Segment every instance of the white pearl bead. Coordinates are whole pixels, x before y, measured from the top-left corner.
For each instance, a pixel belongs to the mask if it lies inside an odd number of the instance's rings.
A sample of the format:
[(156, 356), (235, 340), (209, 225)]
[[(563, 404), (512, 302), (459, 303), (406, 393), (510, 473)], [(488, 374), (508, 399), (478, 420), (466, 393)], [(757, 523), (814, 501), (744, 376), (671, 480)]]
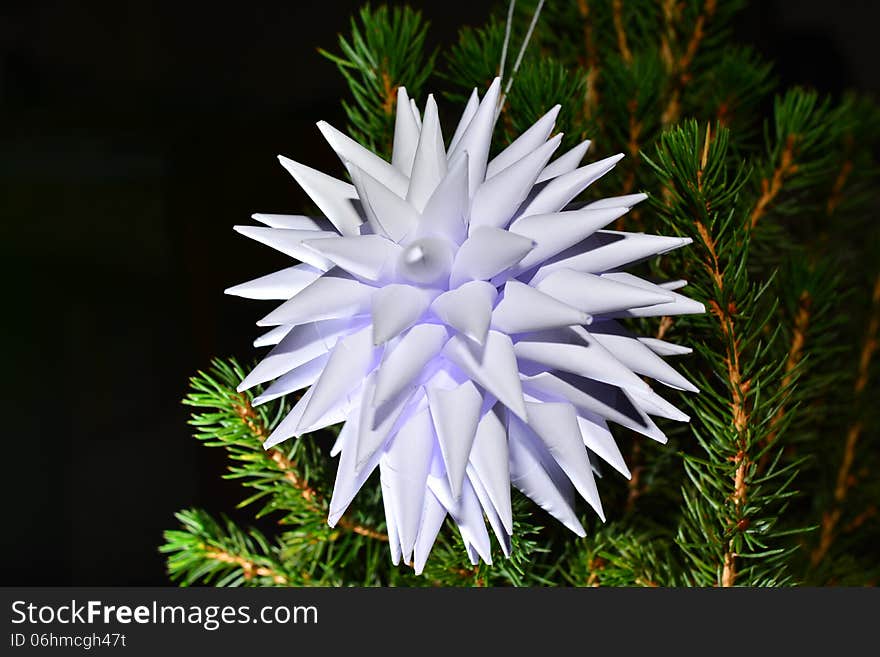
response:
[(448, 279), (454, 256), (452, 244), (447, 241), (437, 238), (428, 237), (416, 240), (405, 248), (398, 260), (398, 274), (411, 282), (424, 285), (430, 285), (445, 284)]

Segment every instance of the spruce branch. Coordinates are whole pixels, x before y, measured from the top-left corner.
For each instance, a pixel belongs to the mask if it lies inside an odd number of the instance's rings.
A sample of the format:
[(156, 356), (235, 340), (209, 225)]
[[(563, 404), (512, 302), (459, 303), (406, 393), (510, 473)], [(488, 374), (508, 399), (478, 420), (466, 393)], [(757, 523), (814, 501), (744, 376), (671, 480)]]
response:
[(164, 533), (165, 544), (160, 548), (160, 552), (167, 555), (168, 572), (172, 580), (186, 586), (200, 582), (220, 586), (282, 586), (291, 584), (291, 574), (286, 570), (280, 546), (272, 545), (264, 535), (255, 529), (241, 530), (229, 519), (216, 520), (202, 510), (188, 509), (174, 515), (183, 527), (179, 530), (169, 530)]
[[(859, 440), (864, 428), (862, 419), (856, 419), (847, 431), (842, 458), (838, 469), (834, 491), (832, 507), (823, 513), (819, 541), (811, 556), (811, 563), (814, 568), (820, 563), (828, 552), (835, 538), (837, 527), (843, 511), (842, 506), (845, 502), (852, 483), (851, 473)], [(872, 299), (872, 309), (859, 357), (858, 371), (853, 388), (854, 403), (858, 403), (867, 388), (873, 356), (878, 347), (878, 332), (880, 332), (880, 275), (878, 275), (873, 288)]]
[(635, 529), (617, 522), (594, 527), (582, 545), (578, 545), (569, 551), (560, 568), (560, 574), (570, 585), (592, 587), (624, 586), (653, 588), (663, 586), (673, 586), (677, 584), (676, 570), (679, 566), (671, 558), (671, 536), (660, 528)]
[[(832, 107), (829, 99), (820, 99), (817, 93), (798, 89), (794, 89), (775, 99), (772, 137), (767, 127), (767, 155), (757, 169), (758, 194), (750, 215), (750, 225), (753, 230), (765, 215), (772, 210), (784, 215), (810, 208), (809, 193), (831, 177), (839, 164), (833, 146), (839, 134), (847, 129), (844, 107)], [(795, 192), (801, 192), (795, 203), (792, 199)], [(786, 198), (783, 192), (787, 188), (792, 193)]]
[(387, 555), (388, 536), (383, 530), (384, 518), (378, 488), (365, 495), (331, 528), (326, 525), (329, 501), (324, 488), (330, 483), (324, 453), (314, 445), (322, 439), (321, 433), (294, 442), (289, 451), (277, 448), (263, 449), (262, 444), (290, 407), (281, 400), (254, 407), (252, 392), (237, 392), (236, 387), (245, 374), (237, 361), (214, 360), (211, 369), (192, 378), (192, 391), (184, 402), (199, 409), (190, 422), (199, 429), (196, 437), (208, 446), (224, 448), (232, 460), (228, 477), (257, 492), (241, 502), (241, 507), (262, 501), (258, 516), (275, 513), (281, 530), (274, 543), (256, 530), (241, 530), (228, 520), (216, 521), (202, 511), (185, 511), (177, 516), (184, 528), (167, 532), (162, 552), (168, 555), (168, 573), (177, 581), (188, 583), (202, 582), (220, 585), (339, 585), (356, 582), (366, 585), (403, 584), (425, 586), (437, 581), (443, 585), (469, 585), (480, 580), (488, 584), (522, 585), (532, 583), (550, 583), (541, 579), (542, 568), (533, 560), (544, 551), (535, 538), (541, 528), (530, 521), (522, 503), (518, 505), (521, 515), (515, 522), (518, 536), (514, 538), (511, 558), (491, 568), (484, 566), (473, 569), (464, 564), (466, 552), (459, 536), (456, 543), (440, 536), (426, 577), (416, 577), (406, 568), (392, 568)]
[[(249, 392), (238, 393), (235, 389), (238, 382), (244, 378), (244, 371), (235, 360), (227, 362), (217, 359), (209, 372), (202, 372), (191, 380), (193, 391), (183, 402), (189, 405), (209, 409), (214, 412), (194, 414), (191, 423), (200, 429), (196, 437), (208, 445), (225, 447), (236, 463), (230, 467), (230, 478), (240, 479), (244, 485), (261, 491), (242, 503), (247, 504), (268, 495), (270, 500), (263, 511), (276, 510), (291, 513), (296, 517), (306, 514), (320, 518), (321, 522), (326, 518), (329, 504), (322, 492), (310, 483), (309, 471), (314, 465), (305, 464), (301, 467), (291, 457), (291, 453), (275, 448), (264, 450), (262, 444), (271, 432), (271, 426), (287, 407), (280, 403), (268, 403), (265, 411), (256, 409), (252, 404), (253, 395)], [(338, 523), (339, 528), (362, 536), (384, 541), (388, 541), (387, 534), (343, 516)], [(282, 479), (290, 487), (279, 489), (271, 484)], [(310, 461), (309, 456), (303, 452), (304, 461)]]
[(663, 5), (663, 13), (667, 28), (663, 34), (661, 52), (665, 54), (667, 69), (673, 79), (672, 88), (666, 106), (662, 113), (661, 121), (664, 126), (668, 126), (676, 122), (680, 118), (681, 104), (681, 96), (684, 88), (691, 79), (692, 75), (690, 70), (706, 33), (706, 23), (712, 19), (717, 9), (717, 0), (705, 0), (694, 22), (692, 32), (683, 51), (677, 58), (673, 53), (673, 45), (676, 41), (674, 26), (678, 20), (680, 11), (673, 0), (667, 0)]
[[(802, 289), (799, 295), (797, 312), (793, 320), (790, 342), (781, 383), (783, 388), (790, 388), (794, 381), (796, 370), (804, 355), (805, 345), (810, 326), (813, 298), (808, 289)], [(765, 440), (765, 446), (772, 445), (778, 436), (778, 432), (786, 413), (786, 405), (782, 403), (771, 421), (770, 430)], [(767, 465), (771, 454), (768, 449), (762, 456), (758, 465), (760, 471)]]
[(849, 159), (845, 159), (833, 184), (831, 193), (826, 204), (826, 213), (829, 217), (834, 214), (841, 201), (843, 196), (843, 192), (849, 177), (853, 170), (853, 162)]
[(341, 54), (335, 54), (319, 48), (320, 53), (334, 63), (348, 84), (353, 99), (342, 102), (348, 121), (348, 131), (352, 137), (371, 149), (387, 157), (391, 153), (398, 86), (405, 86), (411, 98), (418, 98), (433, 69), (437, 51), (427, 53), (425, 43), (429, 25), (419, 12), (407, 7), (389, 7), (384, 4), (373, 10), (367, 3), (351, 21), (349, 37), (339, 36), (338, 46)]
[[(668, 193), (654, 203), (665, 223), (678, 234), (693, 234), (698, 255), (692, 277), (693, 295), (703, 300), (708, 310), (707, 316), (679, 320), (689, 325), (691, 335), (704, 335), (696, 348), (709, 373), (696, 372), (702, 395), (684, 398), (694, 411), (692, 430), (705, 456), (685, 455), (684, 515), (675, 541), (692, 567), (684, 575), (689, 583), (728, 586), (746, 583), (753, 585), (786, 582), (785, 557), (791, 550), (782, 543), (789, 530), (778, 527), (779, 514), (793, 493), (791, 485), (800, 463), (784, 464), (776, 444), (766, 472), (758, 472), (757, 463), (769, 448), (764, 446), (774, 415), (794, 395), (795, 379), (783, 384), (785, 360), (774, 356), (782, 333), (779, 327), (767, 334), (763, 330), (778, 306), (767, 292), (773, 279), (757, 284), (749, 280), (748, 267), (751, 232), (740, 194), (750, 176), (748, 169), (729, 160), (729, 132), (719, 125), (701, 130), (694, 121), (662, 133), (654, 155), (644, 160), (667, 183)], [(782, 433), (792, 419), (789, 413), (776, 429)]]

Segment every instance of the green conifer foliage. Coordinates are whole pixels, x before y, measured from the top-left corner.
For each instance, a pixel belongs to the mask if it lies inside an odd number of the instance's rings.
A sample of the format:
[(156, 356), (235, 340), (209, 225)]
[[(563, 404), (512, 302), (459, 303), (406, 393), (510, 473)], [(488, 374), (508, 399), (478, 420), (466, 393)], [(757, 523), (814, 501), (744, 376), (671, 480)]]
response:
[[(515, 585), (702, 586), (864, 585), (878, 582), (880, 436), (877, 399), (880, 332), (880, 236), (876, 221), (880, 111), (871, 100), (851, 94), (835, 100), (810, 89), (780, 89), (770, 64), (731, 38), (730, 22), (743, 3), (709, 0), (578, 0), (545, 4), (497, 122), (496, 148), (507, 143), (555, 103), (563, 105), (558, 127), (569, 144), (589, 137), (593, 159), (623, 151), (627, 156), (593, 194), (649, 193), (650, 203), (627, 215), (617, 228), (691, 237), (694, 244), (644, 267), (659, 279), (687, 279), (689, 295), (706, 304), (707, 314), (637, 324), (641, 332), (691, 345), (696, 351), (678, 362), (702, 392), (671, 400), (688, 407), (692, 423), (668, 428), (670, 443), (663, 447), (616, 431), (633, 475), (629, 481), (606, 472), (602, 490), (607, 522), (582, 514), (588, 537), (577, 540), (524, 498), (514, 498), (515, 532), (512, 559), (496, 558), (494, 566), (470, 566), (457, 533), (449, 526), (441, 533), (423, 577), (389, 563), (379, 485), (371, 480), (335, 529), (325, 524), (335, 465), (328, 455), (335, 433), (327, 430), (265, 451), (260, 445), (290, 405), (281, 400), (253, 408), (253, 394), (234, 391), (245, 372), (234, 359), (219, 360), (194, 377), (188, 398), (197, 440), (228, 453), (229, 473), (246, 490), (242, 504), (276, 525), (272, 538), (197, 508), (180, 512), (162, 547), (172, 581), (229, 586), (354, 585), (461, 586)], [(350, 96), (343, 101), (352, 137), (388, 156), (393, 134), (396, 86), (403, 85), (421, 104), (427, 91), (440, 90), (457, 110), (475, 86), (482, 89), (499, 73), (508, 6), (505, 2), (484, 26), (465, 26), (440, 57), (425, 48), (428, 23), (420, 13), (401, 7), (362, 8), (329, 56), (349, 84)], [(517, 2), (504, 74), (509, 78), (537, 2)]]

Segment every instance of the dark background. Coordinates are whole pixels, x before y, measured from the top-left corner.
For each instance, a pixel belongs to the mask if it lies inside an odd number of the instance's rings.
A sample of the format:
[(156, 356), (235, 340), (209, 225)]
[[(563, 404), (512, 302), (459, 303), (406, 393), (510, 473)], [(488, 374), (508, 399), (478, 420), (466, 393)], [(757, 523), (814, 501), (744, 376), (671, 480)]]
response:
[[(175, 526), (174, 511), (192, 505), (225, 512), (243, 497), (237, 484), (220, 479), (226, 463), (220, 450), (204, 450), (190, 436), (186, 409), (180, 405), (190, 375), (214, 356), (236, 355), (246, 362), (257, 355), (251, 344), (263, 305), (222, 295), (223, 288), (285, 266), (285, 258), (231, 231), (254, 211), (297, 212), (306, 198), (273, 157), (282, 152), (322, 169), (339, 170), (313, 123), (322, 118), (344, 127), (339, 101), (346, 91), (334, 67), (315, 52), (318, 45), (332, 49), (360, 1), (222, 3), (41, 1), (1, 4), (0, 11), (0, 138), (3, 365), (0, 540), (0, 584), (166, 584), (158, 549), (162, 530)], [(880, 21), (880, 3), (813, 0), (756, 0), (735, 25), (737, 36), (774, 61), (784, 84), (805, 83), (836, 94), (849, 87), (878, 92), (876, 28)], [(492, 3), (485, 0), (415, 2), (432, 22), (431, 43), (451, 43), (459, 25), (484, 22)]]

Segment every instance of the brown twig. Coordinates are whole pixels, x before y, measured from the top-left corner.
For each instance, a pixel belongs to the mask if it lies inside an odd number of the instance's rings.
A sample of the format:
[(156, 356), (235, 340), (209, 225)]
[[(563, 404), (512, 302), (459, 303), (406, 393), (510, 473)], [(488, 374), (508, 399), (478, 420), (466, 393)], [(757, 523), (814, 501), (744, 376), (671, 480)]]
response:
[(708, 123), (703, 148), (701, 155), (701, 160), (700, 167), (697, 173), (697, 182), (698, 190), (702, 192), (703, 188), (703, 176), (708, 164), (709, 150), (712, 136), (711, 123)]
[[(725, 362), (727, 371), (728, 387), (731, 395), (730, 406), (733, 427), (738, 436), (739, 450), (734, 458), (735, 469), (731, 499), (738, 511), (745, 504), (747, 496), (747, 478), (752, 462), (747, 452), (746, 436), (749, 420), (749, 414), (746, 402), (751, 381), (743, 378), (740, 360), (740, 344), (735, 332), (734, 316), (737, 308), (731, 304), (724, 306), (715, 300), (709, 300), (710, 312), (718, 319), (721, 331), (725, 338)], [(724, 287), (723, 275), (721, 271), (715, 243), (704, 224), (698, 220), (696, 224), (697, 232), (709, 255), (709, 259), (704, 266), (717, 287), (719, 299)], [(733, 549), (733, 541), (729, 540), (726, 546), (722, 562), (721, 585), (725, 587), (734, 586), (736, 579), (736, 554)], [(743, 523), (737, 522), (737, 528)]]
[(666, 70), (671, 73), (674, 67), (675, 61), (672, 51), (672, 42), (676, 40), (675, 30), (674, 27), (677, 22), (677, 11), (676, 0), (663, 0), (662, 11), (664, 18), (665, 30), (661, 32), (660, 55)]
[(378, 531), (355, 523), (344, 516), (337, 522), (337, 526), (351, 532), (359, 535), (386, 542), (389, 540), (387, 534)]
[[(809, 327), (811, 316), (812, 297), (807, 290), (803, 290), (799, 296), (798, 307), (794, 320), (792, 330), (792, 336), (781, 385), (782, 389), (788, 388), (792, 382), (795, 368), (801, 361)], [(772, 444), (777, 438), (779, 426), (785, 416), (785, 405), (781, 404), (771, 421), (767, 437), (764, 441), (765, 446)], [(769, 460), (771, 454), (767, 450), (762, 456), (759, 462), (759, 469), (763, 469)]]
[[(622, 190), (625, 195), (631, 193), (635, 186), (636, 180), (636, 173), (639, 163), (640, 146), (639, 141), (642, 129), (642, 122), (637, 119), (637, 99), (633, 98), (627, 104), (629, 116), (627, 150), (630, 156), (628, 163), (627, 171), (622, 184)], [(614, 226), (615, 230), (623, 230), (625, 227), (625, 215), (617, 219)], [(636, 216), (636, 211), (631, 214), (634, 219)]]
[[(283, 474), (284, 478), (292, 484), (296, 489), (300, 490), (304, 499), (313, 503), (312, 506), (317, 509), (319, 497), (318, 493), (301, 478), (296, 470), (295, 464), (286, 457), (282, 451), (271, 447), (265, 452), (270, 459)], [(269, 432), (254, 409), (249, 399), (245, 395), (239, 394), (240, 403), (234, 404), (234, 410), (244, 423), (255, 438), (261, 443), (265, 440)]]
[(663, 316), (660, 321), (655, 337), (661, 341), (673, 325), (674, 319), (670, 316)]
[[(822, 515), (819, 543), (811, 554), (811, 562), (814, 568), (820, 563), (830, 548), (836, 536), (836, 529), (842, 514), (842, 507), (853, 481), (851, 472), (859, 439), (863, 430), (862, 419), (857, 419), (848, 430), (842, 459), (838, 471), (833, 497), (832, 507)], [(868, 384), (872, 359), (878, 347), (878, 332), (880, 332), (880, 275), (877, 275), (872, 295), (872, 310), (860, 355), (857, 376), (853, 388), (855, 401), (861, 397)]]
[(698, 51), (700, 45), (705, 35), (705, 29), (706, 23), (714, 14), (717, 8), (717, 0), (706, 0), (703, 10), (698, 16), (690, 39), (683, 55), (679, 60), (677, 69), (680, 77), (682, 86), (688, 82), (690, 78), (689, 69)]
[(623, 4), (622, 0), (613, 0), (613, 21), (619, 49), (624, 62), (628, 64), (632, 63), (632, 54), (628, 46), (626, 33), (623, 18)]
[(842, 198), (842, 191), (853, 169), (853, 163), (849, 160), (845, 160), (835, 180), (830, 197), (827, 202), (826, 210), (828, 217), (834, 213)]
[(789, 134), (778, 165), (770, 178), (762, 178), (761, 187), (762, 192), (750, 216), (750, 226), (753, 230), (766, 211), (768, 206), (773, 202), (781, 190), (786, 178), (797, 171), (798, 166), (795, 162), (795, 149), (799, 136), (795, 134)]
[(854, 139), (851, 134), (847, 134), (843, 140), (844, 161), (832, 187), (826, 206), (826, 213), (829, 217), (834, 214), (843, 197), (843, 191), (845, 186), (854, 167), (851, 157), (851, 153), (854, 145)]
[(717, 0), (706, 0), (701, 11), (694, 24), (694, 29), (684, 51), (677, 60), (673, 56), (671, 43), (675, 38), (674, 26), (677, 9), (674, 1), (664, 2), (663, 11), (667, 27), (666, 34), (661, 36), (661, 56), (669, 71), (673, 76), (673, 85), (669, 100), (662, 114), (661, 119), (663, 125), (669, 125), (678, 120), (681, 109), (681, 93), (691, 78), (690, 67), (705, 36), (706, 24), (713, 16), (717, 8)]
[(586, 586), (593, 587), (600, 587), (601, 585), (600, 577), (599, 573), (604, 569), (607, 562), (603, 557), (595, 557), (590, 562), (589, 567), (590, 573), (586, 582)]
[(627, 499), (625, 505), (625, 511), (629, 512), (633, 510), (638, 500), (644, 492), (641, 476), (644, 468), (641, 464), (641, 450), (639, 442), (634, 441), (629, 460), (631, 464), (631, 477), (627, 484), (628, 490)]
[(879, 511), (876, 505), (871, 505), (859, 514), (851, 521), (844, 526), (842, 531), (845, 533), (850, 533), (860, 528), (868, 521), (875, 517)]
[(584, 44), (585, 57), (582, 62), (587, 70), (586, 85), (583, 107), (584, 115), (587, 119), (592, 116), (593, 110), (598, 104), (598, 92), (597, 85), (600, 69), (597, 49), (593, 35), (590, 19), (590, 9), (587, 0), (577, 0), (578, 10), (582, 20), (582, 28)]
[(268, 577), (272, 579), (275, 584), (284, 585), (288, 583), (287, 577), (265, 566), (258, 566), (253, 562), (243, 557), (218, 548), (214, 548), (202, 543), (204, 551), (204, 556), (208, 559), (224, 563), (234, 564), (240, 567), (246, 580), (250, 580), (254, 577)]
[(383, 91), (381, 107), (386, 116), (391, 116), (394, 112), (397, 96), (396, 87), (386, 70), (383, 70), (381, 75)]
[[(267, 452), (267, 456), (283, 474), (284, 478), (296, 489), (300, 492), (313, 511), (323, 513), (325, 508), (325, 502), (319, 492), (309, 485), (307, 481), (299, 475), (296, 465), (280, 450), (271, 447)], [(247, 397), (239, 394), (240, 403), (234, 404), (234, 410), (246, 425), (256, 439), (262, 443), (269, 433)], [(343, 516), (336, 524), (341, 529), (367, 537), (387, 542), (389, 536), (374, 529), (358, 524)]]

